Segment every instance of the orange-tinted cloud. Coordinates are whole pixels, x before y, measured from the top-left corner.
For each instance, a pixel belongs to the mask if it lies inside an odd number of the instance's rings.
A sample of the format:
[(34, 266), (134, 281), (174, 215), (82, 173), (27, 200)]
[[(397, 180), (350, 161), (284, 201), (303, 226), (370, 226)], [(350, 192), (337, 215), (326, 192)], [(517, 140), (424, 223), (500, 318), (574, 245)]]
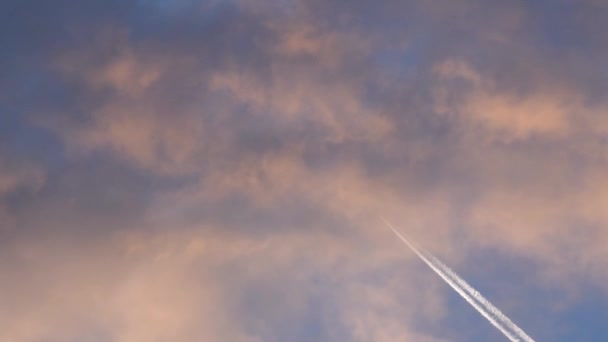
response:
[[(569, 135), (575, 115), (586, 109), (582, 106), (579, 95), (565, 91), (555, 91), (552, 86), (527, 94), (520, 94), (497, 91), (491, 79), (487, 79), (469, 66), (461, 62), (447, 61), (437, 66), (436, 72), (440, 80), (436, 90), (436, 108), (438, 112), (457, 115), (462, 119), (471, 121), (466, 124), (472, 127), (479, 126), (496, 139), (509, 142), (530, 138), (539, 135), (550, 137)], [(452, 80), (458, 80), (467, 82), (471, 89), (463, 98), (454, 98), (444, 84)], [(458, 102), (450, 106), (450, 100)]]
[[(461, 328), (438, 328), (459, 309), (445, 299), (447, 289), (383, 228), (379, 216), (384, 216), (458, 269), (471, 270), (484, 263), (499, 263), (500, 254), (520, 258), (524, 271), (534, 268), (519, 286), (549, 286), (579, 289), (586, 280), (603, 287), (608, 229), (605, 136), (608, 129), (602, 79), (586, 66), (588, 54), (578, 55), (578, 43), (600, 56), (606, 50), (582, 31), (557, 36), (536, 8), (495, 2), (476, 4), (460, 2), (414, 3), (382, 1), (372, 7), (362, 2), (309, 1), (265, 4), (249, 1), (187, 6), (183, 2), (116, 2), (107, 5), (117, 12), (90, 13), (88, 8), (75, 9), (84, 18), (100, 18), (87, 25), (59, 9), (47, 26), (65, 21), (71, 38), (65, 41), (51, 35), (57, 46), (34, 49), (45, 72), (35, 69), (11, 88), (8, 113), (23, 111), (27, 118), (5, 120), (17, 134), (7, 135), (7, 150), (31, 160), (33, 167), (0, 157), (0, 221), (11, 230), (0, 229), (0, 292), (7, 294), (0, 304), (0, 340), (35, 341), (45, 338), (63, 340), (171, 341), (398, 340), (436, 341), (468, 338)], [(506, 301), (515, 309), (530, 306), (529, 293)], [(479, 272), (480, 281), (500, 292), (506, 285)], [(38, 100), (23, 100), (31, 90)], [(40, 31), (40, 41), (51, 39)], [(580, 17), (591, 15), (583, 8)]]

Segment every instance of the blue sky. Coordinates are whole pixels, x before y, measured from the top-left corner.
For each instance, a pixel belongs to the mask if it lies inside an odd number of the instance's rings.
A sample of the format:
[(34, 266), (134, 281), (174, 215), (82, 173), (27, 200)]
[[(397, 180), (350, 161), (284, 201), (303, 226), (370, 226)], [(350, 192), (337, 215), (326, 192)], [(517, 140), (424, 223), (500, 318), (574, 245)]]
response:
[(608, 143), (607, 7), (603, 1), (345, 1), (333, 0), (221, 1), (61, 0), (50, 2), (8, 0), (0, 4), (0, 312), (0, 341), (125, 341), (497, 341), (505, 338), (428, 268), (381, 223), (384, 216), (449, 265), (538, 341), (600, 341), (608, 339), (607, 321), (608, 199)]

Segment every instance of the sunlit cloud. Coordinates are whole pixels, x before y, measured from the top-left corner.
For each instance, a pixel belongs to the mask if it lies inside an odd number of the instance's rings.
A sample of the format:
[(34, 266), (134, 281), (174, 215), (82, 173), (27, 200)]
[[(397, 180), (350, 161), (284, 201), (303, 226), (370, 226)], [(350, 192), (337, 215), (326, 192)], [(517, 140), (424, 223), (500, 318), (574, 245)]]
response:
[[(1, 340), (16, 341), (325, 341), (464, 341), (496, 338), (451, 300), (449, 291), (397, 244), (378, 218), (385, 215), (464, 275), (469, 272), (489, 294), (519, 291), (520, 297), (491, 299), (518, 322), (541, 314), (549, 322), (559, 322), (592, 285), (605, 295), (608, 196), (606, 138), (608, 127), (604, 60), (607, 56), (603, 6), (595, 0), (551, 5), (456, 1), (422, 2), (258, 1), (82, 1), (59, 1), (52, 5), (10, 0), (0, 35), (6, 52), (0, 60), (0, 130), (0, 293)], [(508, 267), (522, 279), (495, 279), (498, 275), (470, 265), (481, 256), (490, 269)], [(530, 334), (542, 340), (568, 340), (567, 335), (530, 323)], [(549, 305), (538, 293), (569, 293)], [(592, 329), (573, 323), (572, 331)]]

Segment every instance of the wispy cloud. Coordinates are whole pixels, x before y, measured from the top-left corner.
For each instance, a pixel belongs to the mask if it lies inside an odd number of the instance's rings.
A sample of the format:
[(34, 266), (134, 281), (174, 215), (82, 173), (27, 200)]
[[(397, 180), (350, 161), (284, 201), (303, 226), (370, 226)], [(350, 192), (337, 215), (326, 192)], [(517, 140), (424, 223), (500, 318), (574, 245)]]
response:
[[(608, 230), (605, 138), (608, 128), (604, 62), (607, 58), (605, 8), (596, 1), (563, 2), (551, 6), (493, 1), (478, 3), (463, 1), (408, 2), (398, 1), (248, 1), (56, 1), (51, 4), (23, 0), (6, 2), (0, 14), (2, 50), (0, 61), (0, 293), (0, 325), (12, 327), (0, 335), (5, 340), (164, 340), (440, 340), (449, 334), (436, 326), (450, 311), (441, 289), (425, 286), (425, 275), (412, 265), (398, 274), (393, 266), (402, 256), (375, 227), (379, 212), (403, 223), (422, 243), (460, 267), (478, 250), (517, 257), (538, 269), (527, 278), (520, 305), (529, 300), (529, 286), (580, 289), (582, 283), (605, 285)], [(402, 279), (420, 279), (410, 289)], [(495, 281), (483, 273), (480, 282)]]

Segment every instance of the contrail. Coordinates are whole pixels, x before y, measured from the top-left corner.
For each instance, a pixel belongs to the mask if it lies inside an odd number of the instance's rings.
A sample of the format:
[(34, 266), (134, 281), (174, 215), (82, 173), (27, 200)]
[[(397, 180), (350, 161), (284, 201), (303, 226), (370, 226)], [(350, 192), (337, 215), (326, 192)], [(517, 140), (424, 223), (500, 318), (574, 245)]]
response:
[(439, 260), (433, 256), (428, 251), (424, 251), (429, 255), (431, 260), (450, 277), (462, 288), (466, 291), (485, 307), (488, 311), (498, 318), (500, 322), (509, 328), (521, 339), (526, 342), (533, 342), (535, 341), (505, 315), (487, 299), (453, 271)]
[(437, 274), (460, 295), (494, 326), (504, 334), (510, 341), (514, 342), (521, 341), (501, 324), (489, 313), (476, 301), (441, 270), (403, 236), (396, 230), (385, 220), (384, 220), (391, 230), (413, 251)]

